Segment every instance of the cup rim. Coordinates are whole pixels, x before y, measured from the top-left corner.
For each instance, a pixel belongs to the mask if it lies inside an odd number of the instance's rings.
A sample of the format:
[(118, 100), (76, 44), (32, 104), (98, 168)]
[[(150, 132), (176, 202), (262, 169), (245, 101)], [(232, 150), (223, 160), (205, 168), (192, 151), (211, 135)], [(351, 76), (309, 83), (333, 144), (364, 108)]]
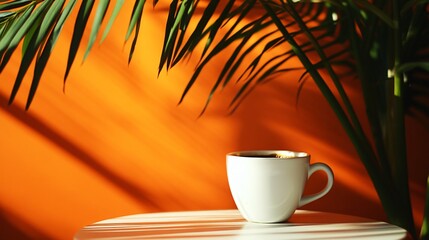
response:
[[(245, 150), (243, 151), (236, 151), (228, 153), (227, 152), (227, 156), (235, 157), (250, 158), (259, 158), (257, 157), (271, 159), (269, 158), (278, 159), (282, 159), (303, 158), (309, 158), (310, 154), (306, 152), (301, 151), (287, 150)], [(268, 156), (266, 155), (273, 155), (275, 154), (279, 156), (266, 157)]]

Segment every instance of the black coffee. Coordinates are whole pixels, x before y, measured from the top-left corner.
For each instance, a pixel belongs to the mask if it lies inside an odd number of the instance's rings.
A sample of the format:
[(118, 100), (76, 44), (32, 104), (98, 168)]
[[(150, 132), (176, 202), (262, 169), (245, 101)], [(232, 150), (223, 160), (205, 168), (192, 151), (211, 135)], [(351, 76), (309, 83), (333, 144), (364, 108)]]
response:
[(290, 156), (279, 154), (273, 153), (271, 154), (262, 154), (256, 155), (258, 154), (252, 155), (238, 155), (240, 156), (247, 157), (264, 158), (290, 158), (294, 156)]
[(308, 153), (302, 152), (288, 151), (284, 150), (274, 151), (267, 151), (264, 150), (260, 151), (242, 151), (234, 152), (227, 155), (235, 156), (253, 158), (276, 158), (283, 159), (301, 157), (309, 157)]

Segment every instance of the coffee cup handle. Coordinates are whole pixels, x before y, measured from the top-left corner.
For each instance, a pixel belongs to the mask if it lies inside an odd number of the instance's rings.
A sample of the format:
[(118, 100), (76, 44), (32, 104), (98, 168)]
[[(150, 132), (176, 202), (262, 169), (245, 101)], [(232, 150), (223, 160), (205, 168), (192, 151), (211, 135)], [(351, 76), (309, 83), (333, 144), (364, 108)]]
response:
[(329, 166), (323, 163), (314, 163), (309, 166), (308, 177), (309, 178), (315, 172), (320, 170), (325, 172), (328, 178), (326, 186), (320, 192), (306, 196), (303, 196), (300, 200), (299, 204), (298, 208), (299, 207), (303, 206), (320, 198), (327, 194), (331, 189), (333, 185), (334, 177), (334, 176), (333, 172)]

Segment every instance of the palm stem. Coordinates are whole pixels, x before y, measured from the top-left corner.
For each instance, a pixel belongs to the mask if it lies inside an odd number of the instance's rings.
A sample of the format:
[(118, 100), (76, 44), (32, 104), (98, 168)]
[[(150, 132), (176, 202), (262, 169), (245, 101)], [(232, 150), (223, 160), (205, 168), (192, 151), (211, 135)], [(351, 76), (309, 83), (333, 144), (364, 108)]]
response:
[[(408, 172), (406, 148), (406, 144), (405, 125), (403, 100), (404, 74), (400, 73), (394, 72), (394, 79), (393, 94), (390, 107), (391, 115), (388, 115), (391, 128), (388, 132), (390, 135), (390, 154), (389, 158), (393, 160), (392, 174), (394, 178), (393, 180), (398, 192), (398, 199), (400, 202), (400, 211), (402, 216), (399, 216), (406, 229), (416, 238), (417, 236), (414, 225), (408, 182)], [(402, 26), (398, 24), (397, 28), (393, 28), (393, 51), (394, 55), (393, 70), (398, 69), (401, 63), (402, 35)], [(392, 17), (395, 23), (399, 23), (400, 13), (399, 1), (392, 1)]]

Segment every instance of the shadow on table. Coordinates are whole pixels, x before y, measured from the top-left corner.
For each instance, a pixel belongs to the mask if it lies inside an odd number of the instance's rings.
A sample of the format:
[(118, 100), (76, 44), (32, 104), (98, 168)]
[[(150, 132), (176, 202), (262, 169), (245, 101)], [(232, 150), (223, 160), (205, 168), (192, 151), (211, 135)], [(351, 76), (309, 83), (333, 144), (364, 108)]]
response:
[(129, 239), (191, 239), (195, 240), (212, 239), (247, 240), (260, 239), (267, 240), (292, 239), (407, 239), (406, 231), (398, 227), (385, 223), (357, 217), (338, 214), (298, 210), (289, 221), (284, 223), (268, 224), (251, 223), (244, 220), (236, 210), (226, 210), (224, 211), (209, 211), (198, 216), (198, 212), (190, 213), (176, 213), (133, 215), (125, 217), (103, 221), (86, 227), (76, 235), (76, 239), (82, 240), (87, 239), (118, 239), (122, 240)]

